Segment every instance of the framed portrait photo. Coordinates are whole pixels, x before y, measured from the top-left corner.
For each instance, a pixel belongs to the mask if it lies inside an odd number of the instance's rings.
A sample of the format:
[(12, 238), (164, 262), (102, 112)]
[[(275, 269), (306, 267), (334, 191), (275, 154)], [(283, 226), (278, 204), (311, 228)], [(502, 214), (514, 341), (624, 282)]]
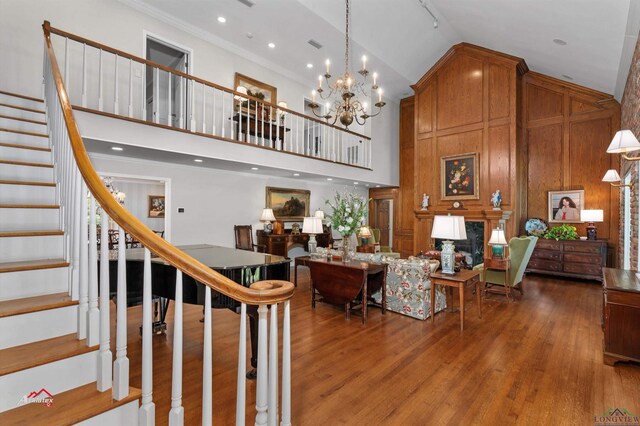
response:
[(441, 157), (441, 198), (444, 200), (454, 200), (479, 199), (478, 166), (478, 153), (469, 153), (457, 155)]
[(548, 191), (548, 223), (580, 223), (580, 212), (584, 207), (584, 190), (569, 190), (565, 191)]
[(165, 218), (165, 196), (161, 195), (148, 195), (148, 218)]
[(310, 190), (305, 190), (293, 189), (270, 187), (266, 187), (266, 207), (272, 209), (277, 220), (288, 221), (301, 221), (306, 217), (310, 217), (310, 210), (309, 206), (310, 200)]

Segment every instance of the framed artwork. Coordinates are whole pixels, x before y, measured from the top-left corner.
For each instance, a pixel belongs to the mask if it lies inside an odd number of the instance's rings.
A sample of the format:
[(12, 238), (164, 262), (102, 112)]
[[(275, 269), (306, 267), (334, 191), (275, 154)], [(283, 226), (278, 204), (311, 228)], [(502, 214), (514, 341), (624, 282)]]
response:
[(565, 191), (548, 191), (548, 223), (581, 223), (580, 216), (580, 212), (584, 207), (584, 190), (569, 190)]
[(165, 196), (161, 195), (148, 195), (148, 218), (165, 218)]
[(478, 166), (478, 153), (463, 154), (441, 157), (441, 181), (442, 185), (441, 192), (441, 199), (446, 200), (479, 199)]
[(310, 190), (305, 190), (293, 189), (270, 187), (266, 187), (266, 208), (272, 208), (276, 219), (284, 221), (302, 221), (304, 217), (310, 217), (310, 212), (309, 204), (310, 200)]
[[(277, 104), (277, 89), (273, 86), (264, 83), (236, 72), (234, 82), (234, 90), (239, 86), (245, 87), (247, 90), (247, 94), (273, 104)], [(275, 118), (276, 109), (272, 107), (272, 119)], [(246, 111), (247, 106), (246, 98), (242, 108)], [(252, 109), (256, 108), (252, 103)]]

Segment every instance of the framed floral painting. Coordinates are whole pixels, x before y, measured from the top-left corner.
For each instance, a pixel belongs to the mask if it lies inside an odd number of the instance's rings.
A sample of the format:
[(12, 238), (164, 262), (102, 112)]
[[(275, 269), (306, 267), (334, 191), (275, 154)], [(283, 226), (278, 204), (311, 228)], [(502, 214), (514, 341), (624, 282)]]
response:
[(447, 200), (479, 199), (478, 166), (478, 153), (468, 153), (456, 155), (441, 157), (441, 167), (442, 199)]

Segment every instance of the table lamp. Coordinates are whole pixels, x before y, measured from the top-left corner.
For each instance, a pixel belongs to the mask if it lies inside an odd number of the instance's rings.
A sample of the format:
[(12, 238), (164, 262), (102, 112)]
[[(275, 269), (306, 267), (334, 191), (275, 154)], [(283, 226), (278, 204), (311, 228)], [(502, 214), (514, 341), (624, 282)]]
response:
[[(237, 107), (239, 111), (243, 103), (247, 101), (247, 98), (243, 97), (239, 95), (234, 95), (234, 98), (237, 102)], [(247, 88), (243, 86), (237, 86), (235, 91), (244, 95), (247, 95)]]
[(309, 234), (308, 249), (309, 253), (315, 253), (317, 247), (316, 234), (320, 234), (323, 232), (321, 219), (317, 217), (305, 217), (303, 221), (303, 226), (302, 233)]
[(360, 237), (362, 241), (362, 245), (365, 246), (367, 245), (371, 236), (371, 231), (368, 226), (362, 226), (360, 229)]
[[(280, 125), (284, 127), (285, 117), (287, 113), (288, 112), (278, 109), (277, 112), (279, 116), (280, 120)], [(287, 102), (281, 101), (279, 102), (278, 103), (278, 107), (283, 108), (288, 108), (288, 106)]]
[(599, 209), (595, 209), (593, 210), (581, 210), (580, 214), (580, 218), (582, 222), (587, 222), (587, 240), (597, 240), (597, 230), (594, 222), (603, 222), (603, 210)]
[(506, 240), (504, 230), (497, 228), (492, 230), (491, 236), (488, 245), (490, 245), (492, 249), (492, 259), (504, 259), (504, 247), (508, 245), (508, 243)]
[(325, 215), (323, 211), (319, 209), (315, 211), (314, 216), (314, 217), (319, 218), (322, 220), (326, 219), (325, 218)]
[(261, 221), (265, 222), (264, 225), (264, 233), (268, 235), (272, 233), (273, 227), (272, 223), (271, 222), (276, 220), (272, 209), (270, 208), (264, 208), (261, 215), (260, 220)]
[(463, 216), (439, 215), (434, 216), (431, 238), (435, 238), (444, 239), (443, 243), (441, 255), (442, 273), (454, 275), (455, 257), (455, 247), (452, 240), (463, 240), (467, 239), (465, 224)]

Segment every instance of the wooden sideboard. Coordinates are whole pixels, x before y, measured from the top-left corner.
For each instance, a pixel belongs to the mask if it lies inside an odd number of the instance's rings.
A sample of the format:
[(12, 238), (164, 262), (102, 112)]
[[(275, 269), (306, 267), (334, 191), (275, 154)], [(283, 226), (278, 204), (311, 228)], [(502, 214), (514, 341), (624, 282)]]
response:
[(617, 361), (633, 361), (640, 362), (640, 330), (637, 325), (640, 324), (640, 281), (634, 271), (623, 270), (610, 268), (603, 268), (603, 303), (604, 359), (605, 364), (612, 365)]
[[(302, 234), (291, 235), (290, 230), (286, 230), (284, 234), (265, 234), (263, 230), (256, 230), (258, 244), (266, 246), (266, 252), (272, 254), (287, 257), (289, 248), (297, 244), (302, 245), (305, 251), (308, 251), (309, 234)], [(328, 247), (330, 242), (330, 234), (328, 233), (316, 234), (317, 247)]]
[(526, 271), (537, 273), (602, 281), (602, 269), (606, 266), (607, 252), (607, 242), (603, 240), (559, 240), (561, 241), (539, 239), (527, 267)]

